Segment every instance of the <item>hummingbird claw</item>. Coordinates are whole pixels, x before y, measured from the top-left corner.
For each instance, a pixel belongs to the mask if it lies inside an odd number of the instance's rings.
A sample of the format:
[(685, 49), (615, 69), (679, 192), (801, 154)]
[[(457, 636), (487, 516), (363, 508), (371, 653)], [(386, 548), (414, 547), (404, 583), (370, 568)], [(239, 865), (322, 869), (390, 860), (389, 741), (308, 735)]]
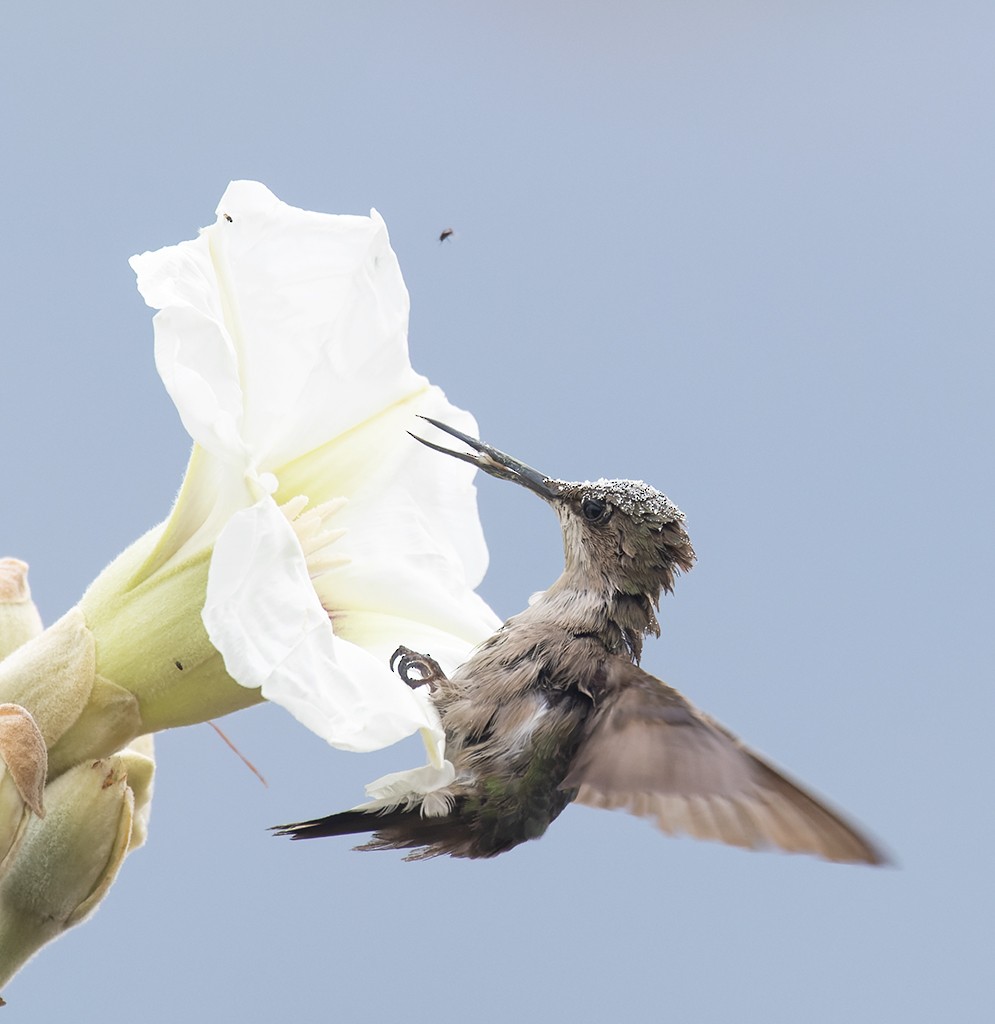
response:
[[(440, 681), (446, 681), (447, 677), (439, 665), (431, 656), (418, 653), (402, 645), (398, 647), (389, 660), (390, 669), (395, 669), (403, 682), (413, 689), (423, 685), (428, 685), (431, 693), (438, 689)], [(412, 672), (417, 674), (412, 677)]]

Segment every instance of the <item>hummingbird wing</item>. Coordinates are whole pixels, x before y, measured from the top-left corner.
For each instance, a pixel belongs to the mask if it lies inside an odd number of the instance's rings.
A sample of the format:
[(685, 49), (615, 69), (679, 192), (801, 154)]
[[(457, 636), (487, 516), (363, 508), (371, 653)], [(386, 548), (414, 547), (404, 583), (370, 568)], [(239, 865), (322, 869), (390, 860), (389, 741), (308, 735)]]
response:
[(607, 666), (603, 702), (592, 718), (560, 789), (577, 789), (576, 802), (606, 809), (620, 808), (653, 819), (668, 834), (680, 833), (748, 848), (777, 847), (785, 851), (815, 854), (834, 861), (882, 864), (888, 859), (855, 827), (739, 741), (733, 734), (695, 708), (679, 693), (624, 658), (612, 658)]

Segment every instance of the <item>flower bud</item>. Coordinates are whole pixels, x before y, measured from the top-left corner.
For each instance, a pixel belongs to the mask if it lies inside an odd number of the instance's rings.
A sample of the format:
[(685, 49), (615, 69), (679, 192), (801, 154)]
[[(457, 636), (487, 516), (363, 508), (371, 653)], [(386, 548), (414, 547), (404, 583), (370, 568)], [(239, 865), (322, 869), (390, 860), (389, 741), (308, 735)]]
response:
[(29, 812), (44, 817), (42, 796), (47, 772), (47, 752), (43, 738), (29, 712), (15, 704), (1, 704), (0, 709), (0, 874), (4, 870), (22, 836)]
[(52, 746), (79, 717), (89, 698), (94, 683), (95, 657), (93, 638), (78, 609), (73, 609), (48, 629), (20, 647), (0, 662), (0, 702), (16, 704), (30, 711), (48, 747)]
[(27, 578), (28, 564), (14, 558), (1, 558), (0, 563), (0, 660), (42, 631), (42, 621), (35, 605), (31, 598)]
[(22, 838), (30, 815), (18, 788), (10, 774), (5, 768), (0, 768), (0, 875), (12, 860)]
[(128, 846), (129, 853), (145, 843), (147, 836), (155, 769), (153, 736), (149, 734), (137, 738), (126, 748), (117, 755), (127, 772), (128, 785), (134, 796), (132, 831)]
[[(28, 824), (20, 846), (0, 882), (0, 983), (9, 979), (24, 962), (42, 946), (92, 913), (109, 888), (131, 844), (136, 799), (128, 780), (127, 765), (139, 765), (130, 753), (77, 765), (50, 784), (45, 793), (47, 812), (45, 819), (33, 817)], [(148, 771), (142, 781), (142, 800), (147, 804), (152, 774)]]

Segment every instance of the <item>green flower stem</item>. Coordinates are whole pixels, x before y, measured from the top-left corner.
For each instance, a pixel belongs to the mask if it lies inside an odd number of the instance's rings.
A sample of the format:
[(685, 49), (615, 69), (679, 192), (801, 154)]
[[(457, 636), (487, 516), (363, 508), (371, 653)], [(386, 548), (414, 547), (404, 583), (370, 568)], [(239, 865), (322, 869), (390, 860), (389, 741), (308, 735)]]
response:
[(158, 527), (126, 550), (93, 583), (75, 609), (0, 662), (0, 701), (18, 704), (32, 713), (49, 749), (49, 780), (53, 780), (77, 763), (109, 756), (129, 744), (135, 737), (168, 728), (203, 722), (261, 702), (261, 692), (238, 685), (226, 672), (221, 656), (209, 640), (201, 620), (211, 550), (207, 548), (182, 561), (142, 574), (162, 535)]
[[(211, 549), (207, 548), (175, 565), (170, 563), (146, 576), (142, 571), (160, 540), (161, 528), (156, 528), (125, 551), (95, 580), (78, 605), (95, 640), (97, 678), (133, 695), (138, 705), (138, 718), (133, 735), (202, 722), (262, 702), (260, 691), (239, 686), (226, 672), (221, 656), (208, 639), (200, 614), (203, 607)], [(83, 716), (78, 727), (88, 736), (92, 726)], [(73, 748), (84, 745), (72, 738)]]

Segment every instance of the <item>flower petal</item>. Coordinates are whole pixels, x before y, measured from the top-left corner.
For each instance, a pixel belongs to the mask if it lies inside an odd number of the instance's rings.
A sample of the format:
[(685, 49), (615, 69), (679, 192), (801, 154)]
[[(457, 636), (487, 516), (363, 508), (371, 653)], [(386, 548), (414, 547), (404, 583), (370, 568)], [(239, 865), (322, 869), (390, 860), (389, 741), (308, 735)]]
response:
[(137, 276), (138, 288), (149, 305), (160, 310), (154, 318), (156, 367), (187, 431), (195, 441), (216, 456), (244, 460), (247, 452), (241, 437), (244, 398), (240, 384), (238, 353), (225, 325), (223, 307), (207, 239), (203, 233), (198, 239), (132, 257), (129, 262)]
[(374, 210), (370, 217), (318, 214), (290, 207), (255, 182), (233, 182), (221, 199), (219, 222), (209, 231), (214, 259), (231, 313), (226, 319), (241, 356), (242, 387), (246, 395), (245, 439), (261, 464), (272, 469), (315, 447), (428, 384), (410, 368), (407, 351), (408, 294), (383, 221)]
[[(337, 616), (371, 611), (447, 632), (464, 643), (463, 654), (496, 629), (501, 622), (472, 589), (481, 580), (488, 556), (477, 514), (473, 467), (430, 451), (406, 434), (426, 426), (414, 417), (415, 411), (441, 418), (473, 433), (476, 425), (468, 414), (454, 408), (437, 388), (429, 388), (411, 401), (392, 408), (281, 470), (278, 502), (303, 492), (319, 503), (338, 493), (349, 495), (349, 502), (335, 514), (335, 526), (347, 532), (334, 546), (334, 555), (347, 555), (349, 561), (313, 579), (323, 605), (333, 611), (337, 634), (354, 638)], [(393, 642), (418, 648), (406, 635), (399, 635)]]
[(286, 205), (258, 182), (232, 181), (219, 204), (217, 223), (202, 230), (198, 239), (132, 258), (146, 302), (164, 311), (157, 316), (157, 364), (191, 436), (214, 453), (233, 448), (234, 434), (252, 463), (271, 469), (321, 444), (427, 384), (407, 363), (408, 295), (382, 219), (375, 211), (368, 217), (312, 213)]
[(303, 724), (335, 746), (362, 752), (386, 746), (422, 728), (439, 738), (443, 735), (437, 714), (425, 694), (408, 688), (380, 661), (357, 646), (337, 638), (311, 584), (306, 564), (294, 531), (272, 499), (266, 498), (234, 515), (218, 537), (211, 563), (203, 618), (211, 641), (223, 655), (228, 673), (246, 687), (262, 686), (262, 695), (288, 709)]

